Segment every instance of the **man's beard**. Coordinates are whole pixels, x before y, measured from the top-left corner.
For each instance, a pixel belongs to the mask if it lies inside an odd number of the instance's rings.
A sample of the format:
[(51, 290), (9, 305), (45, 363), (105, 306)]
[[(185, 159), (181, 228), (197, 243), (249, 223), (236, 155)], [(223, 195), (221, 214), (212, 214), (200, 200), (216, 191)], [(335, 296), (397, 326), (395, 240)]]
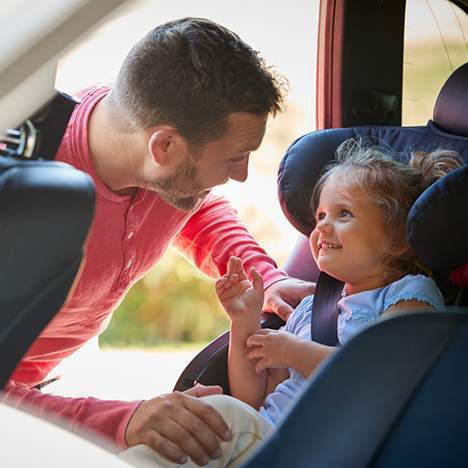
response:
[(192, 211), (199, 205), (208, 194), (210, 190), (203, 190), (199, 177), (198, 170), (192, 158), (188, 158), (186, 161), (182, 162), (176, 167), (174, 175), (161, 177), (152, 181), (144, 180), (140, 181), (139, 185), (156, 192), (165, 202), (178, 209), (184, 211)]

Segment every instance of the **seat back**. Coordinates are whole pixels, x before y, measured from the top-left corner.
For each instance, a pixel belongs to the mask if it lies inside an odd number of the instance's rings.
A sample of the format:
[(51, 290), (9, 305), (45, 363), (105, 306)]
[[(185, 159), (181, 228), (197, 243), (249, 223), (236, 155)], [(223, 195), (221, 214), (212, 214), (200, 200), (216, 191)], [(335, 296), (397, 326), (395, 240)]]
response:
[(17, 364), (34, 340), (62, 306), (78, 271), (83, 254), (83, 245), (94, 213), (94, 185), (90, 177), (63, 163), (38, 161), (23, 161), (0, 156), (0, 378), (0, 389), (4, 387)]

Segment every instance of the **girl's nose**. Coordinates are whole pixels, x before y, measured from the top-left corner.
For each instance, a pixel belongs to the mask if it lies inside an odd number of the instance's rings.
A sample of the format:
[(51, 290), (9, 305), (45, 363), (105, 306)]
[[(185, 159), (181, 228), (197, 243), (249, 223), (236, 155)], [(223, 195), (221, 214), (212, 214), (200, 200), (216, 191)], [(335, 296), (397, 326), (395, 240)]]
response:
[(328, 218), (329, 217), (325, 217), (323, 218), (317, 222), (316, 229), (321, 232), (330, 232), (332, 228), (331, 224)]

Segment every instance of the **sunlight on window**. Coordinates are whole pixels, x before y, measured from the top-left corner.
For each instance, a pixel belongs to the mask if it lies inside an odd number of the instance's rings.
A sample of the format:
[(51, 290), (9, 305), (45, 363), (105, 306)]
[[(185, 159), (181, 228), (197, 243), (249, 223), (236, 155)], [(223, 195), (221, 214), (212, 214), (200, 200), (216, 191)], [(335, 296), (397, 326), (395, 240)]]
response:
[(453, 71), (468, 60), (468, 17), (459, 7), (446, 0), (413, 0), (406, 3), (405, 41), (404, 46), (403, 92), (402, 125), (424, 125), (432, 116), (435, 101), (443, 84)]

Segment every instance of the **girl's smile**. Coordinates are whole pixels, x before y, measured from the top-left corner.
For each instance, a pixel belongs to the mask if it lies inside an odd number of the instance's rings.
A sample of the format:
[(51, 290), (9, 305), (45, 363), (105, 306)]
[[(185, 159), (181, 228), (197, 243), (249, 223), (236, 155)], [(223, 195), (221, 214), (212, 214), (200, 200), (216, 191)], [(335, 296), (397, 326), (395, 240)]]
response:
[(335, 244), (331, 242), (324, 240), (319, 240), (318, 245), (319, 250), (339, 249), (343, 248), (342, 247), (341, 245)]
[(332, 276), (345, 282), (347, 294), (384, 286), (385, 263), (394, 251), (391, 240), (386, 230), (382, 213), (374, 204), (368, 194), (364, 193), (362, 189), (349, 187), (345, 189), (341, 175), (337, 173), (330, 176), (324, 185), (320, 195), (319, 203), (315, 214), (317, 223), (310, 237), (310, 245), (313, 256), (319, 268)]

